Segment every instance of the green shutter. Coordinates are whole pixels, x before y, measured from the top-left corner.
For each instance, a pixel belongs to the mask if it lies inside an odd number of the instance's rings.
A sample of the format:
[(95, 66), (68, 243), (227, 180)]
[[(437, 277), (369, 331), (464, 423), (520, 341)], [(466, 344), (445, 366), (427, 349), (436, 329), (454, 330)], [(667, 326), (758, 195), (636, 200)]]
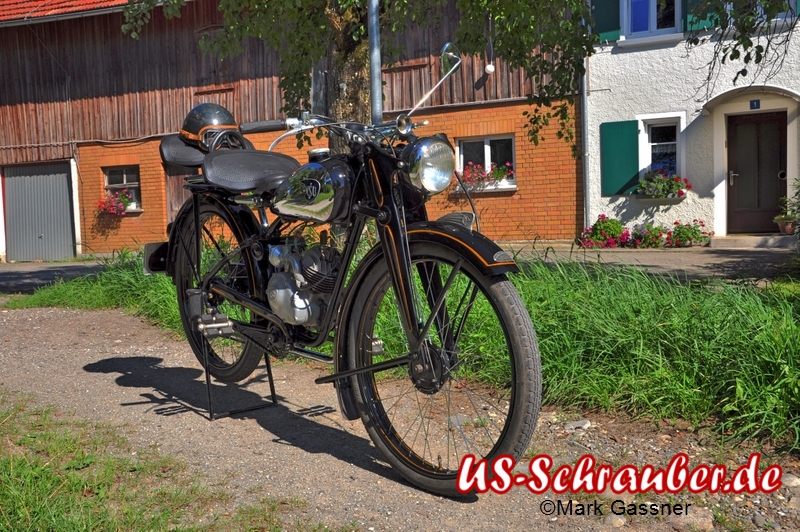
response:
[(597, 34), (601, 41), (615, 41), (619, 40), (620, 34), (620, 0), (593, 0), (592, 5), (592, 13), (595, 24), (592, 29), (593, 33)]
[(638, 121), (609, 122), (600, 124), (601, 172), (601, 192), (603, 196), (607, 196), (631, 193), (635, 190), (639, 179), (638, 128)]
[(706, 15), (703, 19), (699, 19), (690, 12), (703, 0), (682, 0), (682, 14), (683, 32), (689, 32), (711, 28), (715, 25), (710, 14)]

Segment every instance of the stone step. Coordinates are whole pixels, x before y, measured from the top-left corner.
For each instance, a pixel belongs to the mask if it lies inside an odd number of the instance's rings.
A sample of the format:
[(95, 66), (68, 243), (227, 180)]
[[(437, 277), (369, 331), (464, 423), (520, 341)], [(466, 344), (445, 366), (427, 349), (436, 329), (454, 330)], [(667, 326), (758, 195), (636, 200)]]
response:
[(710, 244), (710, 248), (723, 249), (762, 248), (795, 248), (797, 244), (797, 236), (792, 234), (762, 234), (752, 235), (737, 234), (733, 235), (712, 237)]

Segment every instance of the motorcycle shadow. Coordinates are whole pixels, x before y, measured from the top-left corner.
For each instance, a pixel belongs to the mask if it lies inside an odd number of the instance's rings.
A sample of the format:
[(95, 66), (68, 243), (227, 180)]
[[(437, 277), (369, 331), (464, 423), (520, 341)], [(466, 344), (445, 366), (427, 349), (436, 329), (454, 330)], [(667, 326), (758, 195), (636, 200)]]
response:
[[(346, 431), (316, 422), (310, 418), (336, 412), (332, 407), (322, 405), (291, 410), (286, 406), (285, 399), (278, 394), (278, 405), (272, 406), (265, 372), (263, 378), (257, 377), (241, 383), (229, 384), (212, 381), (215, 413), (264, 404), (270, 405), (265, 408), (234, 414), (233, 419), (252, 419), (273, 436), (272, 443), (295, 446), (309, 453), (324, 453), (395, 482), (407, 483), (385, 463), (379, 451), (373, 447), (369, 440), (352, 434)], [(205, 379), (198, 380), (203, 374), (201, 369), (161, 366), (162, 358), (141, 356), (127, 358), (117, 357), (105, 359), (84, 366), (84, 371), (99, 373), (120, 373), (115, 382), (120, 386), (153, 390), (140, 393), (144, 401), (121, 403), (122, 406), (151, 405), (147, 411), (163, 416), (172, 416), (192, 412), (207, 417), (208, 400)], [(264, 395), (248, 390), (256, 385), (263, 385)], [(209, 423), (207, 419), (199, 422)]]

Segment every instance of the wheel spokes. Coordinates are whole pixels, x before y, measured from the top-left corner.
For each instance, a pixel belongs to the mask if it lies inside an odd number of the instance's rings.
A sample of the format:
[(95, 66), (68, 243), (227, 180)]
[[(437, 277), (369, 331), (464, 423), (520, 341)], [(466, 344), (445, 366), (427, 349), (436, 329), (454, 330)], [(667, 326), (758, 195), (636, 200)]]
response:
[[(432, 261), (418, 261), (413, 271), (418, 274), (413, 283), (421, 296), (416, 302), (422, 324), (420, 342), (430, 342), (430, 348), (420, 349), (440, 358), (442, 388), (438, 391), (420, 388), (413, 375), (382, 374), (370, 373), (378, 409), (401, 447), (407, 449), (406, 455), (422, 462), (431, 471), (452, 474), (464, 453), (474, 453), (482, 457), (490, 453), (502, 436), (509, 409), (503, 409), (502, 402), (509, 390), (494, 390), (489, 383), (483, 384), (478, 364), (488, 357), (505, 366), (500, 373), (510, 373), (510, 348), (502, 326), (485, 293), (463, 270), (463, 258), (448, 264)], [(378, 355), (369, 353), (364, 363), (373, 363), (381, 357), (391, 358), (410, 351), (403, 331), (399, 329), (398, 309), (389, 282), (386, 278), (377, 296), (375, 319), (365, 331), (364, 345), (369, 345), (376, 338), (383, 342), (385, 352)], [(431, 337), (427, 334), (433, 325), (438, 333)]]

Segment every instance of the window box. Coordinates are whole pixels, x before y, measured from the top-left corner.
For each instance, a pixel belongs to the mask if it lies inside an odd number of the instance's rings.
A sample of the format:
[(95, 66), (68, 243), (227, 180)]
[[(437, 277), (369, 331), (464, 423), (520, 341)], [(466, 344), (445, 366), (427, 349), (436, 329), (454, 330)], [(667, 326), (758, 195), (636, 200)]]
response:
[(687, 194), (680, 196), (671, 197), (665, 198), (659, 198), (648, 196), (644, 194), (635, 194), (634, 196), (637, 200), (647, 204), (654, 205), (671, 205), (678, 204), (682, 202), (687, 198)]
[[(516, 184), (512, 182), (496, 182), (498, 183), (475, 185), (470, 185), (463, 183), (470, 194), (500, 193), (505, 192), (515, 192), (517, 188)], [(454, 192), (456, 194), (464, 194), (464, 191), (458, 183)]]

